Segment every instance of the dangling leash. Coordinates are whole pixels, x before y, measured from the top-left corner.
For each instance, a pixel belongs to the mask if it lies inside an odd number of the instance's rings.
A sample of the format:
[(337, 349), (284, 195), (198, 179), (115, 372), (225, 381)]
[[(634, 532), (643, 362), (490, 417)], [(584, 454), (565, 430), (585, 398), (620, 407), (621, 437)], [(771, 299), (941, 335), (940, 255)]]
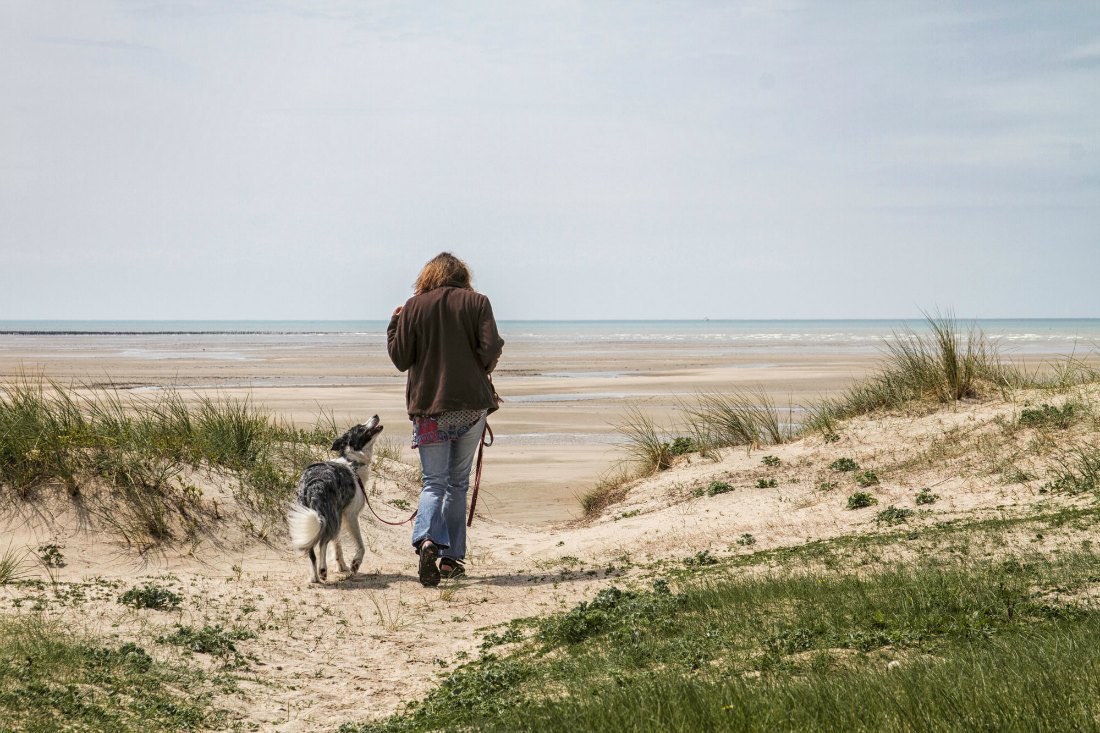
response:
[(389, 521), (381, 517), (373, 508), (370, 503), (368, 493), (364, 484), (359, 478), (357, 474), (355, 474), (357, 482), (363, 493), (366, 505), (372, 514), (381, 522), (387, 525), (394, 526), (400, 526), (410, 522), (417, 516), (418, 510), (414, 510), (408, 519), (402, 521), (396, 522)]
[[(493, 432), (486, 421), (481, 439), (476, 460), (475, 479), (468, 516), (467, 527), (472, 525), (482, 473), (484, 448), (492, 446), (494, 439)], [(363, 493), (366, 505), (374, 517), (388, 526), (400, 526), (413, 521), (419, 512), (417, 508), (406, 520), (395, 522), (389, 521), (381, 517), (371, 506), (368, 493), (357, 473), (353, 470), (356, 481)], [(488, 434), (488, 441), (485, 440)]]
[[(482, 473), (484, 448), (492, 446), (494, 439), (494, 434), (486, 421), (479, 447), (476, 461), (475, 478), (473, 491), (468, 516), (467, 527), (472, 526), (474, 515)], [(488, 435), (488, 440), (486, 443), (486, 435)]]

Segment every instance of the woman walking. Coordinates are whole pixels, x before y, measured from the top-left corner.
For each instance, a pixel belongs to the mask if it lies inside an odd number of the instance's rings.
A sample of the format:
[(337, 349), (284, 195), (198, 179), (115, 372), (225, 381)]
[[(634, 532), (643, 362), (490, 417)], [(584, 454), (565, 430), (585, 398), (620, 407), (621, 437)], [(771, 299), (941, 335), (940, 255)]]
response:
[(483, 433), (487, 415), (497, 409), (497, 396), (489, 378), (502, 352), (504, 342), (499, 335), (489, 299), (472, 288), (470, 270), (462, 260), (445, 251), (425, 264), (414, 285), (414, 296), (392, 313), (387, 332), (388, 353), (397, 370), (408, 371), (406, 394), (407, 410), (412, 423), (412, 446), (418, 450), (424, 479), (412, 536), (413, 549), (419, 554), (419, 581), (425, 586), (436, 586), (442, 577), (453, 578), (465, 574), (463, 563), (466, 551), (466, 498), (472, 462)]

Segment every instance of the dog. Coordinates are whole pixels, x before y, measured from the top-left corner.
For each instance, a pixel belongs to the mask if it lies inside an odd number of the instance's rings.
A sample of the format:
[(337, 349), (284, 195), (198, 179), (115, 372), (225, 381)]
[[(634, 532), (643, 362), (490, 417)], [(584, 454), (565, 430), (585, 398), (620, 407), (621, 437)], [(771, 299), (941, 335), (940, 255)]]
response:
[(291, 541), (296, 550), (307, 551), (311, 566), (311, 582), (320, 583), (327, 579), (327, 549), (329, 543), (335, 541), (337, 562), (342, 573), (347, 571), (339, 538), (341, 527), (345, 525), (357, 544), (357, 552), (351, 564), (351, 573), (358, 572), (365, 554), (358, 516), (366, 501), (366, 492), (375, 440), (384, 428), (375, 414), (368, 422), (352, 427), (332, 444), (331, 450), (340, 454), (337, 459), (309, 465), (304, 471), (297, 485), (297, 501), (288, 509), (287, 519)]

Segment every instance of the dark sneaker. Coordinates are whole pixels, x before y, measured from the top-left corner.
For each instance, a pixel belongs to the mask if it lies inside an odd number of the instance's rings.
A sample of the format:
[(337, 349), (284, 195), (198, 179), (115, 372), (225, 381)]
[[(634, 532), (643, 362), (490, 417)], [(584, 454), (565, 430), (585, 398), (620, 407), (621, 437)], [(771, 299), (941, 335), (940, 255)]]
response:
[(428, 587), (437, 586), (440, 581), (440, 571), (436, 564), (437, 548), (430, 540), (426, 540), (420, 544), (419, 555), (419, 579), (423, 586)]
[(439, 570), (442, 578), (448, 579), (452, 579), (464, 576), (466, 572), (462, 561), (452, 558), (443, 557), (440, 561), (439, 566)]

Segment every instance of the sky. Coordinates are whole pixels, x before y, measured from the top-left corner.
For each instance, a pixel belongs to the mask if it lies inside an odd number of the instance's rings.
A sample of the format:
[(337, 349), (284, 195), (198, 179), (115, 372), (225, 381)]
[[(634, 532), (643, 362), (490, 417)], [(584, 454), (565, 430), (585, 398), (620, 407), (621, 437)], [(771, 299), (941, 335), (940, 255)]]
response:
[(382, 319), (407, 298), (422, 263), (443, 249), (466, 259), (500, 319), (907, 318), (938, 307), (965, 317), (1100, 317), (1100, 4), (1087, 2), (535, 2), (204, 2), (0, 0), (0, 319)]

